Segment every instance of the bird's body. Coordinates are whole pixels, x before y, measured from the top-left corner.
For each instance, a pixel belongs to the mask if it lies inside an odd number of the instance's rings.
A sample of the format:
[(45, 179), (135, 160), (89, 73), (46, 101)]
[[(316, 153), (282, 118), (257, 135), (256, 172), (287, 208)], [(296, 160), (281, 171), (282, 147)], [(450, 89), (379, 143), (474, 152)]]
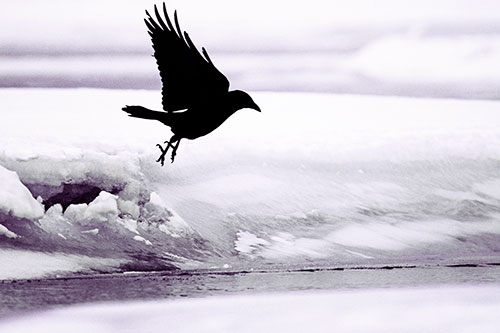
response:
[(202, 49), (203, 56), (199, 53), (186, 32), (182, 33), (177, 18), (176, 11), (174, 15), (175, 29), (169, 18), (164, 3), (163, 8), (166, 24), (161, 17), (155, 5), (155, 13), (158, 23), (146, 12), (149, 18), (145, 21), (151, 37), (163, 85), (162, 92), (163, 97), (162, 102), (165, 111), (153, 111), (141, 106), (127, 106), (122, 109), (132, 117), (157, 120), (170, 127), (173, 135), (165, 148), (157, 144), (162, 152), (158, 160), (163, 165), (165, 156), (169, 148), (173, 147), (171, 159), (173, 163), (181, 139), (185, 138), (193, 140), (208, 134), (217, 128), (234, 113), (243, 108), (250, 108), (260, 111), (260, 109), (248, 94), (239, 90), (229, 91), (229, 81), (213, 64), (206, 50)]

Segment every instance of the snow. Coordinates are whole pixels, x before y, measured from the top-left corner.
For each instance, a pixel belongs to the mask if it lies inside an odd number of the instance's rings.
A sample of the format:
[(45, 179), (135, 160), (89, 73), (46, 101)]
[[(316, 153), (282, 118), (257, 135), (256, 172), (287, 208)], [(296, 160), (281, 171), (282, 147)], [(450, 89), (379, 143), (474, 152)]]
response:
[[(499, 101), (448, 100), (342, 95), (271, 93), (251, 93), (264, 112), (240, 111), (213, 133), (196, 141), (183, 140), (175, 163), (161, 167), (155, 161), (160, 153), (155, 144), (169, 138), (171, 132), (160, 123), (127, 117), (120, 109), (124, 104), (140, 104), (159, 110), (160, 93), (149, 91), (79, 89), (2, 89), (0, 93), (1, 120), (0, 129), (0, 165), (2, 176), (14, 184), (0, 189), (0, 196), (11, 198), (17, 192), (15, 206), (2, 199), (1, 206), (32, 214), (22, 222), (7, 219), (1, 236), (16, 247), (29, 243), (40, 251), (54, 251), (46, 245), (56, 242), (61, 251), (78, 249), (120, 258), (125, 262), (134, 263), (142, 256), (131, 257), (127, 253), (147, 253), (180, 266), (197, 262), (199, 268), (246, 262), (284, 264), (299, 262), (325, 262), (329, 265), (374, 262), (433, 255), (439, 258), (496, 254), (499, 236), (497, 161), (500, 151)], [(67, 209), (59, 202), (44, 210), (40, 202), (69, 192)], [(94, 194), (85, 200), (78, 200), (78, 190)]]
[[(427, 36), (423, 33), (410, 33), (403, 34), (392, 34), (373, 41), (344, 63), (345, 67), (359, 74), (386, 84), (405, 86), (439, 86), (446, 90), (453, 90), (459, 85), (463, 91), (463, 96), (467, 97), (467, 92), (471, 90), (488, 91), (488, 84), (498, 85), (497, 79), (500, 73), (500, 67), (497, 61), (500, 57), (499, 36), (475, 35), (467, 35), (451, 38), (447, 36)], [(474, 84), (475, 88), (468, 88), (467, 84)]]
[(468, 286), (426, 287), (408, 289), (383, 289), (348, 291), (296, 292), (254, 295), (243, 295), (194, 299), (157, 301), (153, 302), (108, 303), (76, 306), (12, 319), (0, 323), (0, 331), (16, 333), (30, 332), (34, 326), (40, 332), (113, 332), (159, 331), (167, 327), (170, 332), (350, 332), (497, 332), (500, 325), (498, 313), (500, 306), (500, 288), (496, 286), (472, 287)]
[(1, 186), (0, 195), (0, 214), (9, 215), (19, 218), (23, 218), (35, 220), (41, 218), (44, 212), (41, 204), (35, 199), (33, 197), (29, 191), (21, 182), (16, 172), (11, 171), (0, 165), (0, 182)]
[(102, 191), (97, 198), (89, 204), (87, 209), (83, 212), (83, 216), (80, 214), (80, 220), (93, 220), (97, 222), (106, 222), (113, 219), (117, 217), (118, 213), (118, 209), (116, 201), (117, 197), (111, 194), (104, 191)]
[(256, 250), (260, 246), (265, 246), (269, 244), (269, 242), (263, 239), (262, 239), (251, 233), (246, 231), (239, 231), (237, 234), (237, 238), (235, 242), (235, 250), (240, 253), (249, 254)]
[(127, 261), (124, 260), (109, 258), (95, 257), (57, 252), (47, 253), (24, 250), (6, 249), (0, 249), (0, 260), (2, 264), (0, 267), (0, 279), (22, 279), (41, 278), (47, 276), (53, 276), (77, 272), (97, 270), (102, 272), (115, 269)]
[(18, 235), (11, 231), (7, 228), (4, 226), (0, 224), (0, 235), (3, 235), (9, 238), (17, 238), (18, 236)]
[[(224, 0), (213, 2), (175, 0), (168, 3), (169, 10), (178, 9), (181, 26), (188, 31), (197, 45), (206, 47), (215, 63), (237, 88), (246, 90), (320, 92), (498, 99), (500, 88), (499, 63), (500, 13), (497, 0), (485, 0), (475, 7), (466, 1), (409, 1), (383, 0), (376, 3), (366, 0), (347, 1), (343, 0), (329, 1), (315, 0), (308, 4), (306, 12), (302, 2), (268, 1), (258, 0), (243, 4)], [(161, 84), (155, 63), (151, 57), (151, 46), (143, 21), (144, 9), (152, 10), (152, 4), (109, 0), (104, 3), (93, 0), (83, 5), (75, 1), (43, 3), (27, 0), (6, 4), (0, 16), (5, 28), (0, 33), (0, 44), (4, 46), (0, 55), (0, 85), (6, 87), (80, 87), (160, 89)], [(120, 15), (113, 14), (119, 7)]]
[(93, 228), (95, 229), (85, 230), (81, 232), (85, 234), (90, 234), (95, 236), (96, 235), (99, 233), (99, 229), (97, 228)]
[(338, 244), (360, 248), (383, 249), (381, 250), (396, 251), (401, 250), (416, 246), (420, 244), (433, 244), (443, 242), (456, 242), (460, 237), (478, 234), (496, 234), (500, 233), (500, 223), (486, 223), (477, 221), (473, 222), (461, 222), (450, 220), (440, 220), (436, 221), (421, 221), (418, 223), (409, 222), (392, 225), (388, 223), (381, 224), (377, 223), (371, 223), (363, 224), (353, 223), (333, 232), (327, 236), (328, 241), (333, 244)]
[(150, 241), (141, 236), (137, 235), (132, 238), (136, 241), (145, 243), (145, 244), (150, 246), (153, 244)]

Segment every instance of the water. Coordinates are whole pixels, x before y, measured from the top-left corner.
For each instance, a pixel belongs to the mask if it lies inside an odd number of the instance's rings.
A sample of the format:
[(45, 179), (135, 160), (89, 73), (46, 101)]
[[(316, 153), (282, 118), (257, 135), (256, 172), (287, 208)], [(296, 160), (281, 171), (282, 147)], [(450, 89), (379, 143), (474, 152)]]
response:
[[(494, 1), (471, 7), (453, 1), (421, 2), (417, 9), (398, 1), (377, 2), (376, 9), (363, 2), (309, 4), (308, 12), (297, 4), (267, 4), (264, 14), (254, 2), (237, 8), (229, 2), (216, 18), (212, 7), (201, 11), (198, 4), (188, 4), (181, 21), (199, 46), (206, 45), (215, 63), (229, 78), (233, 89), (269, 92), (252, 94), (264, 111), (260, 119), (244, 112), (233, 118), (215, 134), (195, 142), (183, 142), (175, 165), (159, 169), (155, 145), (169, 136), (161, 125), (126, 119), (119, 110), (125, 103), (159, 107), (160, 80), (140, 16), (144, 6), (114, 2), (58, 3), (41, 5), (32, 1), (31, 6), (10, 4), (2, 21), (9, 28), (0, 33), (0, 87), (9, 88), (0, 90), (0, 166), (20, 175), (13, 183), (27, 191), (26, 204), (45, 208), (42, 218), (18, 217), (12, 207), (0, 207), (0, 317), (74, 304), (285, 291), (498, 283), (500, 245), (499, 103), (475, 101), (500, 99), (500, 66), (498, 11)], [(383, 95), (387, 98), (302, 94), (298, 92)], [(237, 18), (239, 12), (251, 17), (252, 9), (259, 18), (258, 25)], [(445, 100), (407, 99), (394, 96), (431, 97)], [(10, 188), (2, 187), (0, 194), (10, 199)], [(63, 88), (67, 90), (17, 89), (10, 88)], [(121, 15), (109, 16), (119, 6)]]
[(337, 290), (410, 287), (455, 285), (482, 285), (499, 283), (500, 267), (497, 263), (483, 266), (466, 266), (451, 267), (433, 265), (417, 267), (413, 266), (371, 267), (345, 268), (253, 271), (194, 271), (179, 273), (142, 273), (116, 274), (54, 279), (7, 281), (0, 282), (0, 318), (17, 315), (26, 312), (38, 312), (75, 304), (103, 302), (119, 302), (139, 300), (153, 300), (215, 296), (220, 295), (248, 294), (308, 290)]

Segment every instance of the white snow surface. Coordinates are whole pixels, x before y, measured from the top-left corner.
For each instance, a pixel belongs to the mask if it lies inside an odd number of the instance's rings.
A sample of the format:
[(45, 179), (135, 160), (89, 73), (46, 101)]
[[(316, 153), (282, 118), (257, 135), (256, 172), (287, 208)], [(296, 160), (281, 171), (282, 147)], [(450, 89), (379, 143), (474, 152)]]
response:
[(87, 271), (93, 269), (101, 270), (117, 268), (124, 260), (107, 258), (89, 257), (90, 256), (62, 253), (48, 253), (36, 252), (24, 250), (0, 249), (0, 279), (23, 279), (40, 278), (46, 276), (62, 275), (80, 271)]
[[(87, 245), (102, 254), (128, 247), (172, 258), (186, 258), (186, 262), (206, 262), (214, 252), (219, 261), (209, 267), (259, 260), (274, 263), (287, 263), (295, 261), (325, 261), (331, 264), (373, 261), (395, 256), (430, 254), (441, 258), (465, 255), (495, 255), (500, 231), (497, 209), (500, 198), (497, 173), (500, 153), (500, 102), (338, 95), (271, 93), (251, 93), (263, 113), (246, 110), (237, 113), (212, 134), (194, 141), (182, 140), (176, 162), (162, 167), (155, 161), (160, 153), (155, 145), (172, 135), (162, 123), (127, 117), (120, 107), (134, 104), (160, 110), (160, 93), (150, 91), (75, 89), (2, 89), (0, 93), (0, 169), (12, 186), (1, 187), (0, 197), (11, 198), (14, 192), (19, 201), (1, 201), (0, 206), (31, 214), (29, 219), (62, 244)], [(72, 203), (65, 211), (58, 203), (40, 215), (40, 205), (34, 198), (40, 194), (43, 200), (61, 190), (61, 184), (85, 184), (99, 187), (100, 193), (91, 203)], [(2, 223), (16, 238), (4, 230), (0, 236), (11, 242), (37, 242), (10, 223)]]
[(41, 218), (43, 215), (43, 206), (35, 199), (33, 197), (29, 191), (20, 181), (16, 172), (8, 170), (0, 165), (0, 182), (1, 186), (0, 195), (0, 213), (7, 215), (11, 215), (18, 218), (35, 219)]
[(245, 295), (183, 300), (172, 300), (151, 302), (107, 303), (78, 306), (11, 319), (0, 323), (0, 331), (14, 333), (31, 332), (34, 326), (38, 332), (107, 332), (152, 332), (166, 329), (170, 332), (372, 332), (497, 332), (500, 325), (500, 288), (496, 286), (468, 287), (452, 287), (431, 287), (408, 289), (390, 289), (349, 291), (295, 292), (275, 294)]

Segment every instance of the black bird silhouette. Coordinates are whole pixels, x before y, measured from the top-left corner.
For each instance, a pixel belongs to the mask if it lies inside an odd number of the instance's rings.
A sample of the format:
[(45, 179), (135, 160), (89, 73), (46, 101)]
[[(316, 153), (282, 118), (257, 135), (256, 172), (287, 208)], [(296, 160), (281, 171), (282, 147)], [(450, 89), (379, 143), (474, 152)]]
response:
[(173, 164), (181, 139), (196, 139), (213, 131), (238, 110), (245, 108), (250, 108), (260, 112), (260, 108), (246, 92), (238, 90), (229, 91), (229, 81), (214, 65), (206, 50), (202, 48), (203, 55), (198, 51), (187, 33), (182, 31), (178, 22), (176, 10), (174, 14), (174, 27), (168, 15), (165, 4), (163, 2), (163, 12), (166, 24), (163, 20), (155, 4), (154, 9), (157, 23), (146, 10), (147, 19), (144, 20), (151, 36), (154, 52), (162, 82), (162, 104), (164, 111), (154, 111), (141, 106), (125, 106), (122, 110), (126, 112), (132, 117), (157, 120), (170, 127), (173, 135), (166, 143), (165, 149), (158, 143), (161, 153), (157, 161), (163, 166), (168, 149), (172, 147), (171, 160)]

